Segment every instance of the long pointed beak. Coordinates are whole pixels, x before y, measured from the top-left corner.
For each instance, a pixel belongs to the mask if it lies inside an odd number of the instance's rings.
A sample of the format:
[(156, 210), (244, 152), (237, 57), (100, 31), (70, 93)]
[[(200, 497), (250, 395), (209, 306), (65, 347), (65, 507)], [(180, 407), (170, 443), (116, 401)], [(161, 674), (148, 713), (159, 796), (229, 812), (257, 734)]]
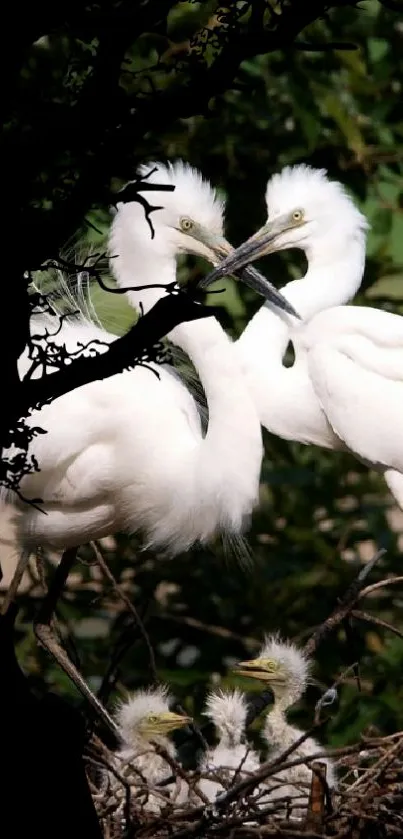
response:
[(248, 264), (257, 259), (264, 253), (270, 252), (270, 244), (284, 229), (284, 221), (280, 232), (280, 225), (272, 224), (273, 230), (267, 233), (268, 224), (238, 248), (234, 249), (224, 238), (215, 242), (214, 251), (220, 261), (217, 267), (199, 282), (198, 287), (206, 289), (215, 281), (226, 275), (238, 276), (246, 285), (261, 295), (274, 306), (301, 320), (300, 316), (282, 294), (277, 290), (273, 284), (256, 269)]
[(184, 726), (191, 722), (192, 722), (192, 718), (188, 716), (169, 711), (165, 713), (164, 717), (167, 722), (169, 722), (178, 727)]
[(300, 320), (301, 316), (297, 312), (281, 293), (256, 269), (249, 265), (240, 269), (239, 274), (241, 280), (249, 287), (264, 297), (269, 302), (278, 308)]
[(270, 659), (257, 658), (251, 660), (240, 662), (232, 669), (237, 674), (265, 682), (275, 686), (279, 686), (285, 683), (285, 676), (278, 668), (274, 662)]
[(250, 678), (258, 679), (263, 681), (267, 681), (270, 679), (270, 675), (262, 665), (260, 659), (256, 659), (240, 662), (239, 662), (234, 666), (233, 671), (238, 675), (246, 676)]

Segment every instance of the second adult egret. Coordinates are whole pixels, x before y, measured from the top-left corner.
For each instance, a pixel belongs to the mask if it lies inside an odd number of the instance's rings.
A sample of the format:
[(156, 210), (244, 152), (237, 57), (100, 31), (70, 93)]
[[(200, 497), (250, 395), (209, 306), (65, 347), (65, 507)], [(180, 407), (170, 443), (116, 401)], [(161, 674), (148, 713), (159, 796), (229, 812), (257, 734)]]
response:
[[(229, 256), (205, 279), (208, 283), (219, 276), (236, 270), (266, 254), (296, 247), (304, 251), (308, 261), (307, 273), (301, 279), (292, 281), (282, 288), (283, 295), (298, 311), (302, 319), (300, 323), (285, 313), (275, 312), (269, 302), (265, 304), (251, 320), (235, 345), (262, 423), (271, 432), (285, 439), (328, 448), (348, 450), (384, 476), (390, 490), (403, 509), (403, 439), (399, 421), (403, 389), (403, 317), (370, 308), (346, 306), (360, 287), (364, 270), (367, 221), (340, 183), (330, 181), (325, 172), (305, 165), (285, 168), (268, 181), (266, 193), (268, 220), (262, 228)], [(291, 367), (284, 367), (283, 360), (289, 340), (294, 345), (295, 361)]]

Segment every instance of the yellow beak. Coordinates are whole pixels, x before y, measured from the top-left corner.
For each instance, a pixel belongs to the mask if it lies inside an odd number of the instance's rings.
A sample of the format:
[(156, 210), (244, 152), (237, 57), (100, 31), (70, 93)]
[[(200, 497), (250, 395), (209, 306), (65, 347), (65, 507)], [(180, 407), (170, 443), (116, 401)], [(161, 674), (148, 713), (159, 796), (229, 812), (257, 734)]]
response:
[(188, 723), (192, 722), (192, 718), (188, 716), (183, 715), (168, 711), (160, 715), (161, 722), (167, 730), (174, 730), (178, 728), (186, 726)]
[(234, 667), (234, 672), (240, 675), (266, 682), (275, 683), (279, 684), (284, 682), (284, 677), (278, 669), (277, 665), (273, 660), (258, 658), (251, 660), (240, 662)]

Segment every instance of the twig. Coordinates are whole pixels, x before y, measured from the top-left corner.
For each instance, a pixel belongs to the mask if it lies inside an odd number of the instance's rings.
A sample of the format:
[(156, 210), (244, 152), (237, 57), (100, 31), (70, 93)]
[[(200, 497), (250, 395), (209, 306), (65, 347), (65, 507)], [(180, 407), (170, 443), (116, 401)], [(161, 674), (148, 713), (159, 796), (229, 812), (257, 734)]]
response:
[(194, 790), (198, 796), (205, 804), (209, 804), (209, 801), (201, 790), (196, 782), (192, 782), (185, 771), (178, 762), (168, 752), (164, 747), (154, 741), (151, 741), (154, 748), (157, 754), (164, 758), (174, 772), (175, 776), (179, 776), (186, 784), (190, 788)]
[(398, 576), (396, 577), (388, 578), (377, 582), (363, 589), (359, 594), (358, 599), (361, 599), (371, 594), (377, 590), (383, 588), (400, 583), (403, 583), (403, 576)]
[(349, 787), (349, 793), (354, 789), (363, 784), (368, 785), (369, 782), (374, 780), (380, 773), (393, 759), (396, 755), (403, 751), (403, 739), (401, 739), (390, 748), (385, 755), (380, 758), (376, 764), (368, 769), (361, 778), (360, 778)]
[(351, 610), (351, 616), (357, 619), (365, 621), (373, 624), (390, 631), (401, 638), (403, 638), (403, 632), (398, 629), (391, 624), (384, 620), (380, 618), (371, 615), (367, 613), (360, 610)]
[(37, 614), (34, 623), (34, 629), (37, 639), (54, 658), (71, 679), (80, 692), (95, 710), (100, 719), (115, 733), (117, 729), (116, 725), (102, 704), (92, 692), (77, 669), (69, 658), (52, 626), (52, 621), (58, 600), (69, 573), (76, 558), (77, 548), (72, 548), (64, 552), (55, 572), (47, 593)]
[(249, 636), (244, 636), (220, 626), (211, 624), (207, 624), (195, 618), (187, 616), (178, 616), (164, 613), (159, 616), (163, 620), (171, 621), (175, 623), (187, 625), (216, 636), (241, 642), (243, 646), (257, 649), (260, 645), (260, 642), (256, 639)]
[(128, 610), (133, 616), (142, 636), (148, 651), (149, 659), (149, 665), (154, 683), (158, 683), (158, 677), (154, 652), (148, 634), (135, 606), (129, 599), (120, 586), (113, 575), (103, 557), (101, 551), (95, 542), (90, 542), (96, 556), (100, 568), (111, 584), (113, 589), (117, 595), (125, 604)]
[(315, 631), (304, 647), (304, 651), (308, 656), (312, 656), (321, 642), (350, 614), (354, 606), (357, 601), (364, 582), (368, 575), (372, 570), (376, 563), (385, 555), (386, 551), (381, 548), (375, 555), (360, 571), (357, 576), (350, 585), (346, 592), (330, 615)]

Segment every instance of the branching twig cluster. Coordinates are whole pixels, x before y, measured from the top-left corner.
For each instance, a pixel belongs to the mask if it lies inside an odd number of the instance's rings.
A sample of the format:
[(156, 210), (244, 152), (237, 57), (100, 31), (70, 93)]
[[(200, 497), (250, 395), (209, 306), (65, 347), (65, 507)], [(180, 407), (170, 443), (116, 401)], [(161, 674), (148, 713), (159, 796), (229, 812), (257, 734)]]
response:
[[(162, 57), (128, 86), (121, 82), (130, 71), (139, 42), (145, 35), (166, 33), (174, 0), (147, 0), (134, 4), (128, 0), (111, 3), (63, 1), (56, 8), (41, 0), (33, 13), (25, 14), (22, 33), (18, 7), (10, 8), (9, 31), (19, 34), (4, 44), (0, 62), (9, 81), (0, 108), (4, 128), (2, 144), (2, 196), (8, 212), (4, 222), (3, 239), (12, 242), (17, 228), (23, 247), (3, 255), (3, 274), (8, 277), (2, 292), (3, 311), (14, 317), (13, 330), (0, 330), (4, 393), (14, 393), (13, 400), (5, 401), (0, 419), (0, 447), (7, 448), (17, 420), (36, 404), (51, 397), (51, 387), (46, 383), (46, 396), (19, 385), (17, 362), (29, 339), (29, 308), (26, 276), (29, 266), (41, 263), (58, 252), (83, 223), (86, 215), (93, 207), (105, 207), (118, 201), (134, 200), (142, 205), (152, 235), (152, 213), (164, 202), (162, 197), (151, 205), (144, 195), (152, 190), (161, 193), (170, 187), (147, 183), (147, 176), (137, 177), (120, 193), (112, 190), (116, 179), (121, 183), (133, 177), (138, 162), (147, 158), (150, 135), (168, 130), (174, 121), (206, 113), (211, 100), (238, 86), (237, 76), (241, 63), (257, 55), (279, 50), (312, 49), (312, 44), (297, 40), (305, 28), (335, 8), (358, 5), (356, 0), (314, 0), (262, 3), (257, 0), (213, 6), (209, 20), (190, 36), (183, 50), (167, 49), (170, 59)], [(45, 77), (52, 80), (44, 91), (39, 41), (49, 37), (53, 45), (59, 41), (66, 72), (59, 77), (59, 68)], [(313, 44), (316, 50), (351, 48), (351, 44), (331, 43)], [(158, 340), (170, 330), (160, 324), (152, 340)], [(95, 378), (88, 363), (85, 382)], [(383, 0), (385, 6), (397, 7), (395, 0)], [(21, 95), (29, 76), (28, 94)], [(82, 366), (76, 387), (83, 382)], [(72, 388), (71, 379), (62, 391)]]
[[(319, 719), (325, 707), (333, 703), (338, 688), (355, 668), (354, 664), (344, 670), (318, 702), (313, 726), (277, 758), (267, 760), (256, 773), (245, 772), (241, 766), (236, 770), (222, 770), (214, 772), (186, 771), (162, 748), (154, 743), (157, 753), (167, 762), (167, 781), (150, 787), (129, 762), (118, 766), (117, 756), (97, 738), (93, 739), (89, 755), (89, 773), (97, 764), (100, 780), (93, 787), (93, 797), (106, 837), (123, 837), (135, 826), (137, 835), (143, 837), (175, 835), (185, 839), (195, 836), (212, 837), (218, 835), (232, 837), (277, 836), (346, 837), (365, 839), (370, 836), (371, 826), (381, 817), (385, 837), (400, 835), (403, 830), (403, 818), (401, 814), (403, 773), (403, 731), (383, 737), (361, 735), (359, 742), (337, 749), (318, 748), (315, 754), (301, 756), (300, 745), (326, 725), (326, 719)], [(309, 655), (353, 612), (357, 601), (401, 581), (400, 577), (384, 579), (366, 586), (368, 575), (385, 553), (380, 550), (358, 574), (333, 612), (315, 631), (305, 647)], [(287, 789), (281, 794), (288, 771), (303, 764), (310, 768), (312, 773), (311, 785), (295, 784), (294, 792), (289, 792), (294, 783), (287, 780)], [(128, 597), (107, 567), (97, 547), (96, 556), (116, 598), (120, 599), (124, 610), (128, 607)], [(213, 803), (207, 801), (200, 787), (201, 778), (218, 781), (224, 790)], [(330, 791), (326, 783), (326, 767), (323, 761), (330, 757), (337, 769), (339, 783), (336, 791)], [(144, 622), (140, 621), (141, 635), (150, 651), (152, 647)], [(256, 712), (249, 715), (248, 726), (262, 709), (256, 706)], [(178, 799), (178, 792), (188, 791)], [(152, 670), (156, 666), (151, 654)]]
[[(175, 795), (167, 796), (163, 786), (150, 788), (134, 769), (130, 772), (124, 767), (114, 774), (114, 782), (104, 781), (104, 791), (95, 793), (94, 798), (105, 836), (124, 837), (126, 828), (123, 807), (129, 783), (130, 791), (129, 822), (136, 825), (136, 836), (171, 836), (172, 832), (181, 837), (222, 835), (236, 838), (251, 836), (314, 836), (321, 839), (328, 837), (366, 837), (370, 826), (381, 817), (385, 836), (398, 836), (403, 830), (402, 800), (403, 766), (403, 731), (384, 737), (362, 737), (358, 743), (341, 749), (321, 751), (309, 758), (292, 758), (299, 745), (294, 744), (286, 758), (263, 764), (259, 772), (249, 775), (240, 783), (234, 783), (234, 774), (219, 773), (219, 781), (227, 791), (217, 797), (216, 803), (205, 803), (198, 787), (199, 778), (218, 780), (215, 773), (186, 772), (168, 756), (167, 765), (175, 771), (177, 781), (185, 784), (189, 791), (187, 800), (180, 804), (175, 801)], [(335, 761), (341, 779), (338, 788), (327, 802), (324, 783), (317, 776), (324, 757), (331, 757)], [(284, 782), (283, 772), (303, 763), (312, 769), (311, 787), (303, 788), (299, 783), (291, 793), (292, 781), (287, 785), (287, 794), (278, 795)], [(96, 761), (105, 778), (110, 778), (110, 765), (116, 765), (116, 757), (103, 748), (97, 752)], [(159, 802), (160, 813), (153, 813), (146, 807), (150, 794)], [(255, 785), (255, 790), (247, 793), (246, 784)], [(271, 799), (269, 789), (276, 793)]]
[[(8, 406), (9, 431), (2, 437), (3, 453), (0, 464), (0, 485), (15, 492), (22, 498), (20, 483), (24, 476), (38, 470), (38, 465), (34, 456), (29, 454), (29, 445), (36, 435), (45, 432), (39, 427), (30, 427), (24, 420), (31, 412), (58, 397), (90, 382), (106, 378), (139, 365), (148, 367), (154, 372), (150, 365), (164, 363), (167, 359), (166, 349), (161, 342), (163, 337), (181, 322), (202, 318), (211, 313), (203, 306), (196, 302), (190, 294), (173, 284), (163, 287), (167, 294), (122, 337), (109, 344), (92, 338), (88, 343), (79, 343), (76, 349), (68, 349), (63, 339), (62, 329), (65, 319), (73, 313), (58, 314), (52, 305), (52, 296), (35, 292), (30, 298), (31, 315), (43, 315), (45, 319), (41, 323), (41, 331), (32, 333), (28, 341), (26, 351), (31, 366), (13, 394), (13, 403)], [(93, 262), (80, 265), (73, 264), (61, 259), (49, 261), (39, 269), (45, 271), (52, 267), (69, 271), (76, 275), (86, 269), (106, 290), (111, 291), (103, 283), (100, 267), (105, 255), (95, 255)], [(133, 286), (137, 290), (141, 290), (141, 286)]]

